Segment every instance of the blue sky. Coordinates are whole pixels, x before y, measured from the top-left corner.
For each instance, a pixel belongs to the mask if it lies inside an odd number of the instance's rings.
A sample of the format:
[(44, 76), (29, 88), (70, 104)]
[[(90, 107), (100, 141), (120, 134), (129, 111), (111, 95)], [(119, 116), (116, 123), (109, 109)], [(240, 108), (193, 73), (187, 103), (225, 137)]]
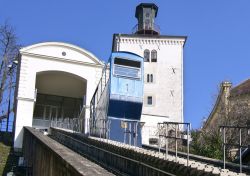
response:
[(130, 33), (137, 22), (134, 16), (136, 6), (142, 2), (153, 2), (157, 4), (159, 8), (158, 15), (156, 22), (161, 28), (161, 34), (166, 35), (183, 35), (188, 37), (184, 50), (184, 118), (186, 122), (191, 122), (194, 128), (198, 128), (201, 124), (202, 118), (207, 117), (212, 108), (212, 104), (215, 102), (219, 84), (222, 80), (232, 81), (234, 86), (249, 78), (250, 72), (250, 9), (250, 0), (182, 0), (140, 1), (136, 0), (132, 1), (116, 0), (99, 1), (95, 0), (90, 1), (74, 0), (70, 1), (64, 0), (45, 0), (41, 1), (27, 0), (23, 1), (5, 0), (0, 0), (0, 24), (7, 20), (15, 27), (20, 43), (25, 46), (40, 42), (51, 41), (58, 41), (71, 43), (84, 48), (92, 52), (99, 58), (105, 60), (109, 57), (111, 50), (113, 33)]

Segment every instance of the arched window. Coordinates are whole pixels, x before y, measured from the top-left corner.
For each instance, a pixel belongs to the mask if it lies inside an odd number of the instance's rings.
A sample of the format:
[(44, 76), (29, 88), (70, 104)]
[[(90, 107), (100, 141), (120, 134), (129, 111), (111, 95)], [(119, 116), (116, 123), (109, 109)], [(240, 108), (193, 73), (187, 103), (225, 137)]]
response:
[(151, 62), (157, 62), (157, 51), (156, 50), (152, 50), (151, 53)]
[(144, 62), (149, 62), (150, 60), (150, 51), (146, 49), (145, 51), (144, 49)]

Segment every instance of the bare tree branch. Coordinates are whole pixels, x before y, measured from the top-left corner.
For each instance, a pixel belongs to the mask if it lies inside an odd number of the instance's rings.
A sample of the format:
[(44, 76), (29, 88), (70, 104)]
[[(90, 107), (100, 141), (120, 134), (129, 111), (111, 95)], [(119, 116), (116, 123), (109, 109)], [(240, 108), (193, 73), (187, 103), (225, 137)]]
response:
[[(17, 44), (17, 38), (13, 27), (7, 21), (2, 25), (0, 25), (0, 104), (6, 96), (4, 97), (5, 91), (10, 88), (9, 87), (8, 84), (11, 79), (9, 77), (13, 75), (8, 71), (10, 71), (8, 66), (14, 61), (16, 56), (17, 56), (20, 46), (20, 45)], [(12, 73), (16, 73), (16, 71), (12, 69)], [(11, 98), (9, 97), (7, 95), (7, 98)], [(3, 108), (5, 107), (1, 107), (1, 109)]]

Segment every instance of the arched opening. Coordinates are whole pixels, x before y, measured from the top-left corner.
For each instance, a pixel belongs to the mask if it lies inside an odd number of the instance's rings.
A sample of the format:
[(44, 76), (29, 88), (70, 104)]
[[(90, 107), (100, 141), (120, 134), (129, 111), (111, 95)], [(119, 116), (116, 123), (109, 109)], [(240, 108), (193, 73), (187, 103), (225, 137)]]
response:
[(59, 71), (44, 71), (46, 72), (41, 72), (36, 75), (36, 91), (37, 89), (36, 99), (33, 116), (33, 122), (32, 126), (39, 128), (46, 128), (50, 127), (52, 121), (55, 122), (61, 122), (67, 120), (69, 123), (75, 119), (79, 117), (82, 107), (86, 104), (86, 100), (87, 80), (84, 79), (76, 75), (70, 73)]

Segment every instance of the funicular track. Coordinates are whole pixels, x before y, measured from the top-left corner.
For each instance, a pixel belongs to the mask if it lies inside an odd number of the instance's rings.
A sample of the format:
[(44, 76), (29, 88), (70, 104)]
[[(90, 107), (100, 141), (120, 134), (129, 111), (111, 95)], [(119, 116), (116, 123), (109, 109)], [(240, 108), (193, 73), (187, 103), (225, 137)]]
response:
[(172, 176), (177, 175), (246, 175), (244, 174), (239, 174), (230, 171), (226, 169), (219, 169), (220, 163), (218, 163), (218, 166), (214, 160), (212, 164), (211, 161), (206, 162), (206, 161), (203, 157), (202, 161), (198, 156), (190, 155), (191, 161), (189, 167), (182, 162), (185, 161), (185, 155), (178, 152), (178, 161), (174, 161), (174, 156), (171, 156), (171, 150), (169, 154), (171, 159), (166, 160), (164, 154), (157, 151), (156, 152), (156, 148), (149, 148), (148, 146), (144, 146), (144, 149), (136, 147), (105, 139), (101, 139), (92, 137), (87, 137), (82, 135), (78, 133), (72, 133), (57, 129), (51, 128), (51, 137), (57, 141), (68, 147), (76, 152), (93, 161), (100, 165), (111, 172), (117, 175), (155, 175), (159, 176), (164, 175), (168, 175)]
[[(191, 154), (189, 154), (189, 159), (203, 164), (207, 164), (212, 165), (216, 167), (223, 168), (223, 161), (215, 159), (205, 157), (197, 155)], [(228, 170), (235, 172), (239, 172), (239, 164), (234, 163), (230, 162), (226, 162), (226, 166)], [(146, 145), (142, 145), (143, 148), (153, 151), (157, 152), (159, 151), (159, 148), (154, 146)], [(242, 168), (243, 173), (250, 174), (250, 166), (243, 165)], [(181, 158), (185, 159), (187, 158), (187, 154), (183, 152), (177, 152), (178, 157)], [(168, 150), (168, 154), (171, 156), (175, 156), (175, 151), (171, 150)], [(160, 150), (163, 154), (164, 153), (167, 151), (163, 148), (161, 148)]]
[[(94, 162), (108, 170), (113, 173), (117, 175), (125, 176), (134, 175), (153, 175), (164, 176), (162, 175), (171, 176), (176, 176), (176, 175), (150, 165), (140, 160), (135, 158), (131, 158), (121, 154), (118, 154), (116, 150), (112, 151), (103, 146), (99, 146), (93, 143), (93, 140), (89, 140), (85, 137), (78, 133), (71, 133), (61, 130), (56, 129), (52, 129), (52, 134), (49, 136), (53, 139), (57, 141), (90, 160)], [(99, 142), (104, 141), (111, 145), (117, 143), (117, 142), (104, 139), (100, 140), (99, 138)], [(98, 139), (94, 139), (97, 140), (98, 143)]]

